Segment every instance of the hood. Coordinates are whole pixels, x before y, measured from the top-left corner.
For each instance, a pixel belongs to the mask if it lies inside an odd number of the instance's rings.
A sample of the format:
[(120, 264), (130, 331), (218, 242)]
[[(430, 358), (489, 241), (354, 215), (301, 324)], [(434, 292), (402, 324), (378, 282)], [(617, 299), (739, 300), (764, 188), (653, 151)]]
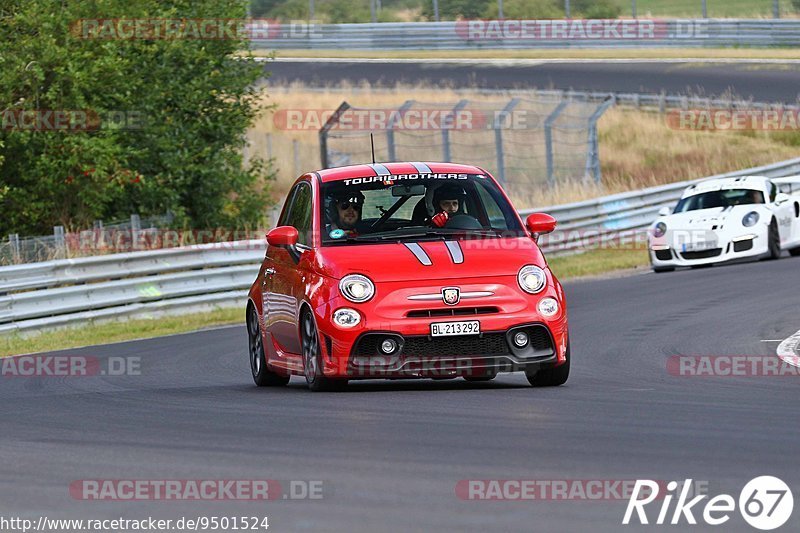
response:
[(535, 243), (528, 237), (436, 241), (411, 241), (402, 243), (372, 244), (351, 244), (318, 248), (315, 259), (318, 271), (322, 274), (337, 279), (352, 273), (359, 273), (367, 276), (376, 283), (412, 280), (453, 280), (465, 277), (490, 277), (516, 275), (524, 264), (535, 264), (544, 267), (545, 263), (542, 255)]
[(711, 230), (720, 229), (729, 221), (740, 224), (743, 217), (748, 213), (752, 211), (756, 211), (762, 214), (763, 204), (744, 205), (730, 206), (726, 208), (721, 207), (697, 210), (682, 213), (672, 214), (668, 216), (659, 218), (656, 222), (664, 222), (669, 229), (700, 230)]

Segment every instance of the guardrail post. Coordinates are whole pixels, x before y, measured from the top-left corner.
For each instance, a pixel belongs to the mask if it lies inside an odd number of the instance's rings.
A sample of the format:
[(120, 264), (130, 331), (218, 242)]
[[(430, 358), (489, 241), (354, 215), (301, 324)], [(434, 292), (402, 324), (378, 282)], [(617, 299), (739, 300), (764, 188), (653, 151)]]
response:
[(591, 175), (596, 183), (600, 183), (601, 179), (601, 172), (599, 156), (599, 148), (597, 128), (597, 122), (602, 115), (608, 108), (614, 104), (616, 100), (613, 96), (609, 96), (595, 111), (589, 119), (588, 130), (588, 146), (584, 179)]
[[(352, 107), (345, 101), (343, 101), (322, 127), (319, 132), (319, 139), (321, 162), (321, 168), (329, 168), (329, 159), (327, 139), (329, 131), (339, 122), (341, 115)], [(271, 151), (271, 141), (269, 146)]]
[(547, 178), (548, 184), (552, 186), (555, 182), (554, 171), (553, 150), (552, 133), (552, 126), (554, 122), (568, 104), (567, 100), (562, 100), (554, 110), (547, 118), (544, 123), (545, 143)]
[(518, 103), (520, 102), (520, 98), (512, 98), (506, 105), (501, 112), (496, 115), (493, 124), (494, 128), (496, 149), (497, 167), (497, 177), (501, 185), (505, 185), (506, 180), (504, 160), (504, 152), (502, 134), (502, 128), (504, 123)]
[(449, 135), (449, 129), (455, 125), (454, 122), (458, 113), (470, 102), (467, 99), (463, 99), (457, 103), (445, 118), (442, 131), (443, 145), (443, 162), (451, 162), (450, 140)]
[(139, 235), (141, 228), (141, 222), (140, 218), (138, 214), (132, 214), (130, 218), (131, 232), (131, 250), (136, 250), (138, 247), (139, 239)]
[(57, 257), (61, 258), (65, 258), (67, 254), (66, 245), (65, 234), (65, 230), (63, 226), (54, 226), (54, 237), (55, 253)]
[(12, 254), (12, 262), (16, 263), (20, 262), (21, 255), (19, 238), (19, 234), (13, 233), (15, 234), (9, 234), (8, 238)]
[(407, 100), (398, 110), (396, 116), (388, 126), (386, 136), (387, 134), (388, 154), (388, 161), (391, 162), (396, 161), (396, 155), (394, 133), (394, 128), (398, 119), (402, 119), (403, 114), (414, 105), (415, 101), (413, 100)]

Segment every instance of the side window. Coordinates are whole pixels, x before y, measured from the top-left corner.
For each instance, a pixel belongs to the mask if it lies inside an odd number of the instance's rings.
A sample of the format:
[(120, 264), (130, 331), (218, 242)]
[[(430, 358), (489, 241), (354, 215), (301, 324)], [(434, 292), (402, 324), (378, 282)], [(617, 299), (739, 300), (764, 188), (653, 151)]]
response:
[(298, 231), (298, 243), (304, 245), (309, 245), (310, 243), (312, 216), (312, 196), (310, 186), (306, 183), (300, 183), (295, 190), (291, 205), (285, 225), (294, 226)]

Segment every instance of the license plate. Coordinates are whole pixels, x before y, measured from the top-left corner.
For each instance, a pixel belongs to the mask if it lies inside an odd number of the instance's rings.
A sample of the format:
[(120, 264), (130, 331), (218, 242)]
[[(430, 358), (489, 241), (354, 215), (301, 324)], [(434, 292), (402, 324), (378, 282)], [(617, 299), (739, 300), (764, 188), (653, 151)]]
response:
[(695, 252), (704, 251), (712, 249), (717, 248), (717, 241), (698, 241), (700, 242), (686, 243), (683, 246), (683, 252)]
[(476, 320), (472, 321), (446, 322), (433, 323), (430, 325), (431, 329), (431, 336), (435, 337), (442, 336), (471, 335), (480, 334), (480, 322)]

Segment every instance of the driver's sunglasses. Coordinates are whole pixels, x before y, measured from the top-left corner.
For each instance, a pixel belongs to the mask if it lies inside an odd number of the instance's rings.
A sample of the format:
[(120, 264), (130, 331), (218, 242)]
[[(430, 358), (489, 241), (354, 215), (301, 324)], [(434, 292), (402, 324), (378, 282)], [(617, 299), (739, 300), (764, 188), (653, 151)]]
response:
[(341, 209), (346, 210), (348, 209), (352, 206), (354, 209), (359, 210), (362, 208), (362, 204), (354, 202), (346, 201), (342, 202), (339, 202), (338, 205)]

